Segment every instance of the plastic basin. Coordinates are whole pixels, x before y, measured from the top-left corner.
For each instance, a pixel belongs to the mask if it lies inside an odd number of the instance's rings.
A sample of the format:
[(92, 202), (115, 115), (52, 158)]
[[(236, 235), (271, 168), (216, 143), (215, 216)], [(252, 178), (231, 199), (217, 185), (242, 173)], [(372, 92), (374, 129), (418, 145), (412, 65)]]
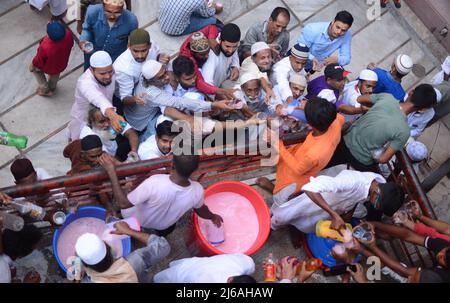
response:
[[(243, 196), (250, 201), (256, 212), (259, 224), (259, 231), (256, 239), (252, 246), (248, 250), (242, 253), (250, 256), (258, 251), (266, 242), (270, 232), (270, 211), (264, 199), (255, 189), (244, 183), (237, 181), (222, 181), (212, 185), (205, 190), (205, 199), (214, 194), (225, 192), (230, 192), (242, 195)], [(201, 232), (197, 214), (194, 211), (192, 218), (192, 222), (187, 234), (186, 243), (191, 255), (200, 256), (211, 256), (225, 253), (212, 245), (211, 245)]]
[[(76, 213), (72, 214), (68, 214), (64, 223), (60, 228), (56, 230), (53, 236), (53, 253), (61, 269), (65, 272), (67, 271), (65, 265), (60, 259), (57, 253), (57, 245), (59, 238), (60, 234), (64, 231), (64, 229), (74, 221), (81, 218), (85, 218), (89, 217), (104, 220), (106, 219), (106, 211), (104, 208), (93, 206), (85, 206), (78, 209)], [(131, 250), (131, 239), (132, 238), (128, 237), (122, 240), (122, 256), (126, 256), (130, 254)]]

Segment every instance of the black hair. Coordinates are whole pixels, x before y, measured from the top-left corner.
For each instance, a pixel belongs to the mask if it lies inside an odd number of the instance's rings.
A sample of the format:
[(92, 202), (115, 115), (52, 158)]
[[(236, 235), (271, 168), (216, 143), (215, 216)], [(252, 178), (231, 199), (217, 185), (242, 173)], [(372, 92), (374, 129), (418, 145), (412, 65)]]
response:
[(38, 228), (33, 225), (25, 225), (22, 230), (18, 231), (14, 231), (6, 229), (3, 231), (2, 240), (3, 252), (7, 255), (12, 259), (20, 258), (29, 255), (33, 251), (35, 247), (42, 237), (42, 232)]
[(187, 57), (183, 56), (179, 56), (174, 60), (172, 64), (173, 68), (173, 72), (175, 76), (180, 77), (184, 74), (187, 75), (191, 75), (195, 72), (195, 68), (193, 63), (191, 59)]
[(393, 182), (389, 182), (383, 184), (379, 183), (381, 203), (381, 211), (387, 216), (391, 217), (403, 204), (405, 200), (405, 194), (402, 188)]
[(257, 282), (252, 276), (248, 275), (239, 275), (241, 276), (236, 276), (232, 277), (232, 279), (230, 283), (236, 284), (237, 283), (257, 283)]
[(109, 245), (105, 244), (106, 246), (106, 254), (104, 258), (98, 263), (94, 265), (89, 265), (83, 262), (83, 265), (93, 270), (94, 271), (101, 273), (104, 272), (110, 268), (114, 262), (113, 255), (112, 257), (111, 248), (110, 249)]
[(450, 269), (450, 248), (448, 248), (445, 254), (445, 258), (446, 266), (447, 269)]
[(189, 178), (194, 171), (196, 171), (199, 165), (199, 156), (197, 155), (174, 155), (173, 158), (173, 164), (175, 169), (179, 175), (185, 178)]
[(226, 41), (231, 43), (235, 43), (240, 41), (241, 36), (241, 32), (239, 27), (236, 24), (230, 23), (224, 26), (221, 32), (220, 37), (221, 41)]
[(270, 19), (271, 17), (272, 21), (276, 21), (279, 15), (282, 14), (283, 14), (289, 18), (287, 19), (290, 19), (290, 15), (289, 10), (283, 7), (276, 7), (272, 12), (270, 16)]
[(339, 12), (338, 12), (334, 20), (337, 21), (339, 21), (350, 26), (351, 27), (353, 23), (354, 19), (352, 15), (348, 11), (344, 10)]
[(159, 139), (160, 138), (165, 135), (168, 136), (174, 136), (180, 133), (172, 131), (173, 122), (168, 120), (166, 120), (162, 122), (156, 127), (156, 135)]
[(430, 108), (437, 103), (437, 95), (432, 85), (428, 84), (422, 84), (418, 86), (414, 89), (414, 90), (411, 97), (411, 101), (414, 105), (415, 108), (420, 109), (418, 110), (423, 109)]
[(306, 103), (305, 110), (305, 115), (308, 122), (311, 126), (322, 132), (327, 131), (329, 127), (335, 120), (337, 115), (336, 106), (330, 102), (325, 99), (317, 97), (313, 97)]

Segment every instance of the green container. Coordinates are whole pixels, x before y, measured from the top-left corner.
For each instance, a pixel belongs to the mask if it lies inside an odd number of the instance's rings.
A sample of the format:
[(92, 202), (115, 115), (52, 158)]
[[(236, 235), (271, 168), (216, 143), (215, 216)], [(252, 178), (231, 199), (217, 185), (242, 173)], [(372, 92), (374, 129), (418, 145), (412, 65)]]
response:
[(21, 136), (15, 135), (11, 133), (5, 132), (0, 132), (0, 144), (6, 145), (9, 146), (13, 146), (19, 149), (24, 149), (27, 147), (27, 143), (28, 139), (26, 136)]

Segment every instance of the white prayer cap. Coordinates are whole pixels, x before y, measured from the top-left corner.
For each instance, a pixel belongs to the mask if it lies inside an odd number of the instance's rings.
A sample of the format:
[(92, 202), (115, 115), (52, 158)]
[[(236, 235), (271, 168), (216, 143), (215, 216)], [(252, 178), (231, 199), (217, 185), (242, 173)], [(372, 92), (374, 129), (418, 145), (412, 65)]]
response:
[(143, 75), (145, 79), (149, 80), (155, 77), (161, 69), (162, 65), (162, 64), (154, 60), (149, 60), (145, 62), (142, 67), (142, 75)]
[(90, 66), (94, 68), (103, 68), (112, 65), (112, 60), (110, 55), (105, 51), (96, 51), (90, 58)]
[(76, 254), (80, 257), (83, 262), (89, 265), (93, 265), (97, 264), (105, 258), (107, 251), (105, 243), (96, 235), (92, 233), (85, 233), (78, 238), (76, 242), (75, 247)]
[(403, 75), (407, 75), (412, 70), (413, 66), (413, 62), (410, 56), (402, 54), (401, 54), (397, 56), (395, 60), (395, 66), (398, 72)]
[(203, 100), (204, 102), (205, 98), (204, 95), (200, 94), (202, 93), (194, 92), (188, 92), (184, 94), (183, 97), (188, 99), (199, 100)]
[(422, 142), (416, 141), (412, 141), (414, 142), (409, 143), (406, 148), (407, 153), (411, 160), (415, 162), (421, 161), (427, 158), (428, 154), (428, 150), (426, 146)]
[(269, 45), (267, 43), (259, 41), (259, 42), (254, 43), (251, 47), (251, 54), (252, 56), (258, 52), (262, 50), (269, 49), (270, 49)]
[(442, 98), (442, 94), (438, 89), (434, 88), (434, 89), (436, 93), (436, 98), (437, 96), (436, 100), (437, 98), (437, 103), (441, 102)]
[(334, 104), (337, 101), (336, 96), (333, 91), (334, 90), (328, 89), (324, 89), (318, 94), (317, 98), (318, 97), (325, 99), (330, 102)]
[(242, 74), (239, 79), (240, 85), (243, 85), (248, 82), (252, 80), (258, 80), (260, 79), (260, 75), (256, 75), (256, 74), (251, 72), (247, 72)]
[(376, 73), (374, 71), (367, 69), (366, 69), (362, 71), (361, 72), (358, 79), (360, 80), (371, 81), (378, 81), (378, 77)]
[(103, 0), (103, 3), (106, 4), (116, 6), (123, 6), (125, 4), (125, 0)]
[(289, 78), (289, 82), (295, 84), (305, 87), (307, 86), (307, 81), (305, 77), (305, 76), (298, 74), (292, 74)]

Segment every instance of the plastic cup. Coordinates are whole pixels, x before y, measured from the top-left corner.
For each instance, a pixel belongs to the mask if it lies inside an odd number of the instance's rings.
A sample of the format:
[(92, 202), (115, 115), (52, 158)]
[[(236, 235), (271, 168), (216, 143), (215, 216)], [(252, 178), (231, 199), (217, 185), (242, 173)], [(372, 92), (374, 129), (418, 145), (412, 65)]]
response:
[(233, 104), (233, 108), (239, 110), (243, 108), (244, 104), (241, 100), (238, 100)]
[(84, 44), (84, 48), (87, 53), (90, 53), (94, 50), (94, 46), (92, 42), (88, 41)]
[(52, 218), (54, 223), (58, 225), (61, 225), (65, 223), (66, 217), (65, 213), (61, 211), (58, 211), (54, 213)]

